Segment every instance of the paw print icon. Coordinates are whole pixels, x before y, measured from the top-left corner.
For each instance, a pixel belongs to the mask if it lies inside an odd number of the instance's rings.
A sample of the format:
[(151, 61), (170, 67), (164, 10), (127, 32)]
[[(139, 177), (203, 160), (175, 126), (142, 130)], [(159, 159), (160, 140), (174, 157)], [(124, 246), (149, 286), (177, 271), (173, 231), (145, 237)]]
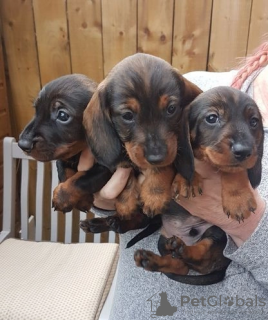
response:
[(225, 297), (225, 299), (224, 304), (230, 306), (232, 306), (234, 304), (233, 297), (230, 297), (229, 296)]

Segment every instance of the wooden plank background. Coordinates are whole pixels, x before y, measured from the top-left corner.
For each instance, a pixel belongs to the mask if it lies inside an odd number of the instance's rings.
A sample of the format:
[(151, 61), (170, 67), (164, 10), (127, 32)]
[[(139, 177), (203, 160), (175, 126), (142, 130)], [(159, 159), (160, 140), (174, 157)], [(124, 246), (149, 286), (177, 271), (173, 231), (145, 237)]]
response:
[(237, 58), (243, 57), (261, 43), (268, 31), (268, 0), (103, 0), (0, 0), (0, 8), (3, 46), (6, 59), (7, 83), (13, 134), (16, 138), (33, 115), (32, 103), (41, 87), (50, 80), (68, 73), (83, 73), (99, 82), (104, 78), (114, 65), (126, 56), (139, 52), (150, 53), (166, 60), (183, 73), (195, 70), (225, 71), (235, 67), (239, 63)]

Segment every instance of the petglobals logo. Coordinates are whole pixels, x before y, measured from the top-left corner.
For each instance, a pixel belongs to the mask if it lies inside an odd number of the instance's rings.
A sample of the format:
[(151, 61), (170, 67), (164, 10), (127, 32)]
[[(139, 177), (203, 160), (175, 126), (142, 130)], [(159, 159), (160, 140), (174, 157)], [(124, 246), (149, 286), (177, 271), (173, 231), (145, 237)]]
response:
[(231, 306), (240, 307), (263, 307), (267, 304), (266, 303), (264, 298), (261, 298), (256, 295), (252, 298), (242, 298), (237, 295), (234, 297), (219, 295), (219, 296), (197, 297), (191, 297), (182, 295), (181, 298), (180, 305), (181, 307), (189, 305), (195, 307), (209, 307), (226, 306), (233, 307)]
[(171, 316), (177, 311), (177, 307), (172, 305), (169, 301), (168, 298), (168, 296), (166, 292), (160, 292), (158, 293), (153, 295), (146, 301), (149, 301), (151, 305), (151, 318), (170, 316)]

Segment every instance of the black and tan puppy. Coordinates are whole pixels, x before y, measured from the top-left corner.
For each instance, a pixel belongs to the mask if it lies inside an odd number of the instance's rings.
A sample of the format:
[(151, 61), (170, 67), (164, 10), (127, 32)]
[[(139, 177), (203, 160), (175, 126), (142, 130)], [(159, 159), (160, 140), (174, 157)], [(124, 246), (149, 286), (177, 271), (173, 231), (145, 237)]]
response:
[[(161, 234), (158, 244), (158, 248), (161, 256), (150, 251), (141, 249), (135, 252), (134, 257), (137, 266), (143, 268), (148, 271), (159, 272), (163, 273), (173, 280), (184, 283), (195, 285), (208, 285), (216, 283), (223, 279), (230, 260), (223, 256), (223, 251), (227, 242), (227, 238), (225, 232), (218, 227), (210, 224), (196, 216), (193, 216), (186, 210), (174, 201), (171, 201), (169, 208), (169, 213), (162, 215), (163, 226), (161, 230)], [(128, 247), (133, 245), (139, 240), (141, 232), (128, 243)], [(187, 275), (190, 269), (201, 273), (201, 275)]]
[[(257, 208), (249, 183), (256, 189), (261, 179), (261, 162), (263, 150), (263, 128), (261, 115), (255, 102), (246, 94), (230, 87), (217, 87), (200, 94), (184, 111), (183, 117), (184, 123), (184, 131), (182, 149), (187, 150), (186, 154), (190, 155), (189, 150), (193, 150), (192, 157), (208, 162), (219, 170), (221, 176), (223, 208), (226, 213), (239, 221), (245, 218)], [(159, 243), (159, 250), (163, 257), (152, 252), (144, 250), (137, 250), (134, 257), (136, 265), (150, 271), (163, 272), (173, 279), (181, 282), (197, 284), (200, 278), (202, 284), (215, 283), (224, 276), (224, 272), (230, 261), (224, 257), (222, 253), (226, 243), (226, 235), (221, 229), (215, 226), (211, 226), (200, 236), (198, 241), (190, 246), (184, 243), (182, 236), (186, 226), (185, 221), (185, 209), (171, 208), (171, 212), (177, 212), (177, 214), (164, 214), (163, 219), (172, 220), (174, 236), (168, 239), (162, 236)], [(179, 174), (174, 181), (175, 191), (187, 197), (192, 192), (191, 187)], [(210, 274), (206, 278), (181, 277), (188, 273), (190, 268), (203, 274)], [(202, 219), (193, 217), (196, 221), (191, 221), (191, 227), (195, 229)], [(181, 223), (183, 217), (185, 223)]]
[[(184, 114), (184, 132), (181, 141), (181, 145), (184, 150), (194, 150), (190, 159), (194, 157), (202, 161), (206, 161), (219, 170), (221, 174), (223, 210), (226, 214), (239, 221), (248, 217), (256, 208), (256, 204), (252, 192), (249, 187), (249, 180), (252, 187), (256, 188), (259, 184), (261, 180), (261, 165), (263, 150), (263, 141), (264, 137), (263, 130), (262, 118), (256, 103), (247, 94), (243, 93), (236, 89), (228, 87), (218, 87), (209, 90), (196, 98), (187, 108)], [(175, 192), (184, 195), (190, 194), (189, 186), (178, 174), (173, 184)], [(187, 160), (186, 156), (181, 159)], [(186, 155), (191, 154), (187, 151)], [(188, 139), (184, 138), (188, 135)]]
[(53, 198), (53, 205), (55, 209), (65, 212), (70, 211), (74, 208), (84, 211), (88, 211), (91, 207), (93, 200), (93, 193), (99, 190), (107, 181), (111, 175), (110, 171), (106, 168), (97, 164), (90, 170), (86, 172), (77, 172), (77, 168), (80, 152), (87, 147), (84, 130), (82, 123), (83, 112), (97, 87), (97, 84), (85, 76), (77, 74), (63, 76), (50, 82), (43, 87), (34, 103), (35, 115), (20, 135), (18, 144), (23, 151), (37, 160), (45, 162), (53, 160), (57, 160), (57, 165), (60, 183), (54, 191)]
[(140, 190), (133, 173), (130, 177), (126, 188), (118, 198), (116, 204), (117, 212), (124, 217), (136, 211), (140, 200), (144, 212), (151, 217), (164, 212), (171, 199), (171, 187), (175, 174), (174, 163), (186, 180), (191, 180), (193, 173), (193, 163), (187, 163), (188, 170), (180, 171), (180, 154), (178, 137), (180, 128), (179, 124), (183, 108), (187, 106), (202, 91), (197, 87), (188, 81), (181, 75), (168, 63), (161, 59), (151, 55), (138, 53), (123, 60), (115, 66), (102, 83), (98, 87), (84, 113), (84, 124), (88, 142), (97, 161), (113, 171), (117, 166), (133, 167), (137, 172), (143, 172), (145, 179)]

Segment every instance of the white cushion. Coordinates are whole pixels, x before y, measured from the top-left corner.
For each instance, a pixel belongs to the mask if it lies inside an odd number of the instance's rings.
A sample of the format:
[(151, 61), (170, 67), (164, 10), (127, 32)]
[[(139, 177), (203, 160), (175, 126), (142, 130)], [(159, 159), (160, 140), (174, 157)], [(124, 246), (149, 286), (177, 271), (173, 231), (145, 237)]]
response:
[(112, 243), (86, 243), (68, 244), (45, 242), (37, 242), (9, 239), (0, 244), (0, 319), (9, 320), (23, 319), (28, 320), (74, 320), (97, 319), (112, 282), (118, 259), (118, 244)]

